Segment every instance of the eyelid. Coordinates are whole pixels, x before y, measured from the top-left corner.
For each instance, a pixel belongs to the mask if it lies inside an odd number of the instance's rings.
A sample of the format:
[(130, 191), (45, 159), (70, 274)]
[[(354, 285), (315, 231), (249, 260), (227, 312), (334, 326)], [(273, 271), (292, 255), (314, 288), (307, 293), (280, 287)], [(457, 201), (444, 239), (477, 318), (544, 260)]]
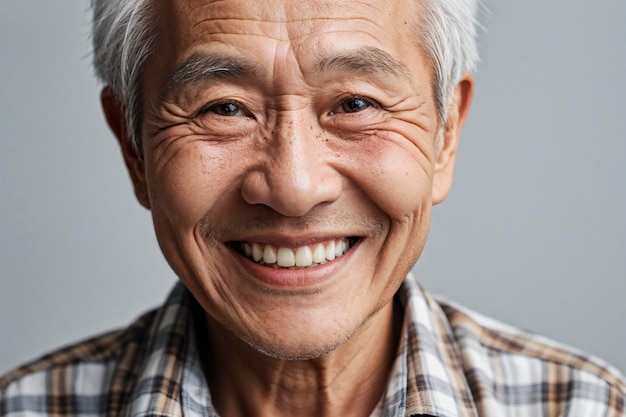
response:
[(198, 112), (198, 114), (202, 114), (211, 111), (211, 109), (218, 105), (229, 103), (233, 102), (229, 100), (215, 100), (217, 101), (212, 101), (207, 103), (203, 105), (202, 106)]
[[(252, 114), (247, 108), (247, 107), (240, 102), (236, 100), (230, 99), (223, 99), (212, 101), (203, 106), (198, 112), (198, 117), (209, 112), (217, 106), (228, 104), (232, 104), (238, 107), (241, 112), (243, 117), (254, 118)], [(227, 116), (221, 115), (215, 112), (213, 112), (217, 115), (223, 117), (237, 117), (235, 116)]]
[(368, 105), (370, 107), (377, 109), (383, 109), (383, 106), (376, 100), (370, 97), (364, 95), (358, 94), (349, 94), (339, 97), (336, 104), (329, 113), (330, 116), (334, 114), (339, 113), (343, 114), (348, 112), (341, 112), (335, 111), (348, 101), (358, 99), (365, 101)]
[(339, 102), (342, 103), (348, 100), (361, 99), (367, 102), (372, 105), (380, 107), (380, 104), (374, 99), (368, 96), (359, 94), (348, 94), (340, 98)]

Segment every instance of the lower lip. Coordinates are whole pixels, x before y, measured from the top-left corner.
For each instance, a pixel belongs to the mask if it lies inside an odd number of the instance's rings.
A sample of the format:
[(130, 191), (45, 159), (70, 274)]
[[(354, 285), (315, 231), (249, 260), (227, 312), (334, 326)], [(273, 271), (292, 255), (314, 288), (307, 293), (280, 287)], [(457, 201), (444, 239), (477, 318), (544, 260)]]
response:
[(259, 264), (251, 260), (231, 249), (252, 278), (265, 286), (284, 289), (300, 289), (308, 287), (316, 286), (331, 280), (338, 273), (341, 268), (345, 267), (360, 245), (361, 241), (357, 241), (346, 253), (332, 261), (318, 265), (300, 269), (274, 268)]

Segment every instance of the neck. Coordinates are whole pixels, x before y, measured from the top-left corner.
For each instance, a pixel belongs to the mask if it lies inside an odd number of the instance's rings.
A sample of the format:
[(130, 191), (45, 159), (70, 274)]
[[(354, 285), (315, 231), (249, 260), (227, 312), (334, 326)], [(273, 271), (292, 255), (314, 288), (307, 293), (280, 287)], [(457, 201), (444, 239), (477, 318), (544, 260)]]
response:
[(329, 354), (310, 360), (282, 360), (269, 357), (253, 349), (211, 318), (207, 317), (209, 343), (201, 343), (200, 352), (204, 352), (205, 369), (214, 405), (222, 417), (255, 416), (306, 416), (329, 417), (369, 416), (384, 392), (397, 349), (401, 325), (402, 314), (393, 311), (395, 303), (391, 302), (372, 317), (344, 344)]

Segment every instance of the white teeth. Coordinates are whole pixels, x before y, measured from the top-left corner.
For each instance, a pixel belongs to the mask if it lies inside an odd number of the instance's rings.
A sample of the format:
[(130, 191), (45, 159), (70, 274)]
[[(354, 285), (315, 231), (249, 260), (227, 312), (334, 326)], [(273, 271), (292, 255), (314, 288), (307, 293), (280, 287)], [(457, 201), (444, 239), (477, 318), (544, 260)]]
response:
[(296, 262), (294, 252), (288, 248), (280, 247), (277, 252), (276, 261), (279, 266), (286, 267), (291, 267), (296, 265)]
[(334, 260), (336, 256), (335, 247), (335, 242), (333, 241), (329, 241), (325, 246), (325, 255), (326, 259), (330, 261)]
[(302, 246), (295, 249), (284, 247), (278, 247), (256, 243), (242, 242), (241, 251), (246, 257), (253, 260), (258, 263), (266, 265), (272, 265), (276, 267), (290, 268), (297, 267), (302, 268), (322, 264), (335, 259), (343, 255), (350, 249), (350, 245), (347, 239), (338, 239), (316, 244), (313, 246)]
[(263, 251), (263, 261), (267, 264), (272, 264), (276, 263), (276, 252), (272, 246), (268, 245), (266, 245)]
[(254, 243), (252, 246), (252, 259), (256, 262), (260, 262), (263, 258), (263, 251), (262, 247), (258, 243)]
[(312, 260), (315, 263), (322, 263), (326, 261), (324, 244), (320, 243), (316, 245), (315, 250), (313, 253)]
[(336, 243), (335, 250), (335, 257), (339, 257), (345, 252), (343, 243), (344, 242), (340, 241)]
[(295, 265), (297, 266), (304, 267), (309, 266), (313, 264), (313, 255), (311, 250), (308, 246), (304, 246), (298, 248), (295, 255)]

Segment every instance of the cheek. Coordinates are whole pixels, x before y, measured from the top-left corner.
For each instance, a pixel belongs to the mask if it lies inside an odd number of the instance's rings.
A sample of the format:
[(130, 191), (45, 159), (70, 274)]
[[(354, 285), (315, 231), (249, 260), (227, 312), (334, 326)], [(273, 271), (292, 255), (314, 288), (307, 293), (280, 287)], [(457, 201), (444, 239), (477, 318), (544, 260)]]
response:
[(166, 152), (151, 159), (151, 163), (147, 163), (148, 177), (148, 184), (154, 218), (166, 217), (170, 223), (176, 223), (177, 228), (187, 229), (192, 228), (209, 212), (219, 206), (220, 202), (227, 197), (228, 193), (235, 189), (238, 168), (236, 164), (237, 158), (232, 158), (232, 153), (224, 149), (217, 149), (206, 143), (199, 142), (177, 147), (173, 145)]
[(368, 139), (368, 143), (360, 146), (360, 155), (354, 159), (359, 161), (360, 167), (352, 176), (366, 192), (371, 200), (394, 221), (402, 222), (431, 204), (432, 184), (433, 173), (429, 158), (419, 151), (415, 146), (402, 143), (392, 142), (378, 138)]
[(432, 200), (432, 188), (433, 170), (428, 150), (421, 148), (425, 153), (408, 141), (399, 144), (386, 142), (373, 146), (370, 177), (372, 181), (367, 185), (370, 198), (390, 219), (390, 229), (380, 253), (380, 261), (378, 273), (383, 277), (395, 277), (395, 279), (386, 281), (387, 291), (394, 293), (423, 250), (430, 227)]

